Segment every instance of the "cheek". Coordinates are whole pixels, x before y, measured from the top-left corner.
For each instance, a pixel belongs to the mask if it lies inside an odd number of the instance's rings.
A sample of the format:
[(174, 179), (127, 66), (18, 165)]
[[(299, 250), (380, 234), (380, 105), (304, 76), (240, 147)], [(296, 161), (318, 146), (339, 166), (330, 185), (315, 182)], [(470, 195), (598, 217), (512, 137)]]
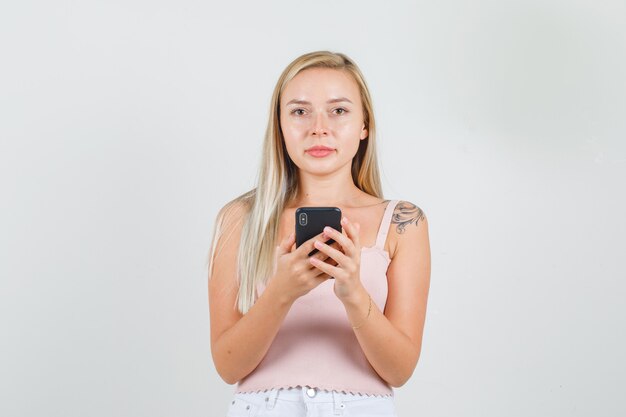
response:
[(300, 157), (300, 153), (301, 151), (299, 142), (303, 142), (293, 132), (288, 129), (282, 128), (283, 140), (288, 153), (292, 160), (298, 160)]
[(289, 155), (290, 155), (293, 160), (296, 156), (297, 158), (297, 151), (294, 144), (292, 143), (294, 142), (290, 140), (285, 136), (284, 140), (285, 146)]
[(343, 124), (336, 126), (336, 130), (338, 134), (339, 134), (343, 137), (354, 137), (354, 136), (358, 137), (359, 133), (359, 126), (355, 125), (357, 124)]
[(356, 118), (348, 118), (350, 117), (341, 118), (337, 117), (330, 126), (335, 132), (335, 133), (343, 138), (348, 137), (358, 136), (363, 122)]
[(291, 149), (296, 146), (299, 141), (301, 136), (296, 128), (295, 130), (292, 126), (282, 126), (281, 130), (287, 149)]
[(304, 126), (302, 122), (295, 121), (287, 116), (281, 116), (281, 130), (287, 141), (289, 138), (294, 139), (302, 135), (303, 131), (305, 131)]
[(298, 129), (293, 126), (293, 125), (288, 124), (282, 126), (282, 131), (283, 135), (285, 138), (294, 139), (298, 136)]
[(336, 134), (343, 144), (343, 148), (349, 148), (352, 152), (353, 148), (357, 150), (360, 145), (361, 125), (355, 124), (346, 124), (339, 127), (335, 130)]

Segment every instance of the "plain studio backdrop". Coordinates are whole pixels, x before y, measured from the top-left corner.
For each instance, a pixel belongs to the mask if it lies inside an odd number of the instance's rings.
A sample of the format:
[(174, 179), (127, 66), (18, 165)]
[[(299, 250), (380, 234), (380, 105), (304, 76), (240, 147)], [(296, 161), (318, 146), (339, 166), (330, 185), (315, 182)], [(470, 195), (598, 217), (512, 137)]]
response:
[(299, 54), (322, 49), (347, 53), (361, 67), (373, 96), (385, 199), (408, 199), (423, 209), (429, 218), (432, 258), (431, 284), (421, 357), (410, 381), (395, 390), (399, 416), (625, 416), (625, 271), (624, 264), (626, 148), (626, 4), (622, 1), (495, 1), (385, 2), (361, 1), (273, 2), (134, 1), (6, 1), (0, 7), (0, 416), (82, 417), (87, 416), (224, 416), (235, 387), (225, 383), (215, 371), (210, 350), (206, 262), (215, 215), (226, 202), (254, 186), (272, 90), (281, 70)]

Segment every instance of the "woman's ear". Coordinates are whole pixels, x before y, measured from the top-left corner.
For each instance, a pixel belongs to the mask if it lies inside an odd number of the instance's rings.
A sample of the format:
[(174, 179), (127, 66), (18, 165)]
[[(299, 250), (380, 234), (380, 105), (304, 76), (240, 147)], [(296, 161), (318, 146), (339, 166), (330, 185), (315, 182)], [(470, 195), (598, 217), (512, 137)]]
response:
[(368, 136), (368, 129), (365, 128), (365, 124), (363, 124), (363, 127), (360, 135), (360, 139), (362, 140), (367, 138)]

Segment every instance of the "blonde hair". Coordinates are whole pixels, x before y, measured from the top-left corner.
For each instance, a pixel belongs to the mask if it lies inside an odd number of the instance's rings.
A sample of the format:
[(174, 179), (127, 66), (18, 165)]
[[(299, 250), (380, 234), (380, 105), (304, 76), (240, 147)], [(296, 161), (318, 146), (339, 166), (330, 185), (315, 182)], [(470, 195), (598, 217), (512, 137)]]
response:
[(352, 162), (352, 178), (357, 187), (368, 194), (382, 198), (382, 191), (376, 149), (376, 130), (372, 102), (368, 87), (361, 72), (355, 63), (344, 54), (327, 51), (317, 51), (302, 55), (294, 60), (284, 69), (277, 82), (272, 95), (268, 123), (266, 129), (256, 187), (228, 202), (220, 212), (216, 219), (209, 256), (209, 280), (212, 274), (216, 245), (223, 233), (225, 214), (237, 207), (244, 207), (244, 212), (239, 220), (243, 222), (237, 258), (237, 281), (239, 286), (236, 304), (241, 314), (245, 314), (256, 301), (256, 285), (261, 282), (266, 283), (273, 272), (275, 248), (281, 242), (277, 242), (279, 219), (288, 202), (297, 195), (299, 179), (298, 169), (287, 153), (280, 125), (280, 98), (287, 84), (300, 72), (309, 68), (328, 68), (345, 71), (351, 75), (358, 85), (362, 102), (365, 127), (368, 131), (368, 137), (360, 141), (359, 149)]

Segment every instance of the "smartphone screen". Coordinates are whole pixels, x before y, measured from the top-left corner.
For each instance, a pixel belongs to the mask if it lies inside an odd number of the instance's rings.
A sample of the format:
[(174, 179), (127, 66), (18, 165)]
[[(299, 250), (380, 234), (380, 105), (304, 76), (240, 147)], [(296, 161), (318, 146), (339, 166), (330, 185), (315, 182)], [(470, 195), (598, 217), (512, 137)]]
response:
[[(298, 247), (303, 243), (319, 234), (323, 232), (324, 227), (329, 226), (342, 233), (341, 220), (342, 214), (340, 209), (336, 207), (298, 207), (295, 213), (296, 218), (295, 221), (296, 247)], [(307, 255), (310, 256), (319, 251), (315, 249)], [(335, 241), (330, 239), (325, 243), (329, 245)]]

